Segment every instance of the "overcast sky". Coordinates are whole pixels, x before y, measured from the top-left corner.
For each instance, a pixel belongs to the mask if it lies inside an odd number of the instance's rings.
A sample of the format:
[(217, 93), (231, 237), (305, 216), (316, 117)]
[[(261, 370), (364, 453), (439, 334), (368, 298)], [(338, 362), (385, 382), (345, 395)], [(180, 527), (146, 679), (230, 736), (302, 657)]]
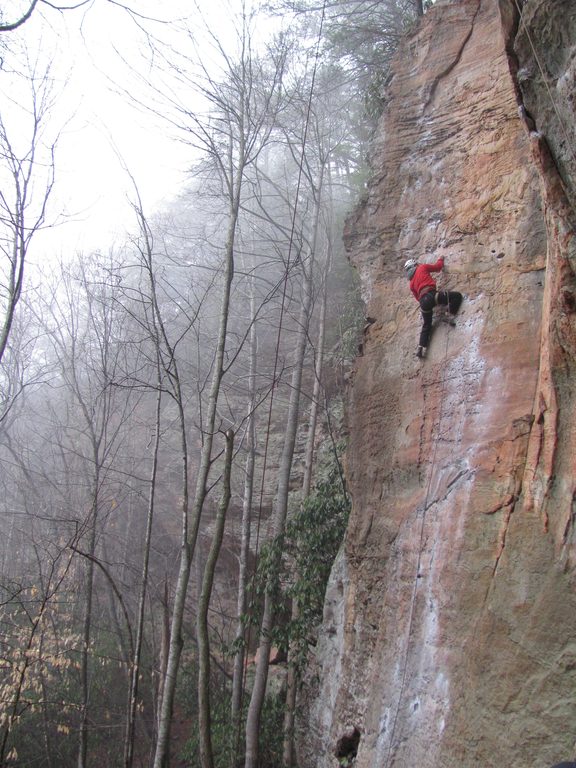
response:
[[(45, 7), (34, 15), (11, 39), (12, 56), (21, 56), (20, 43), (31, 52), (40, 51), (43, 58), (51, 61), (61, 92), (52, 117), (53, 125), (66, 126), (59, 141), (57, 160), (57, 183), (52, 201), (52, 219), (59, 211), (66, 214), (67, 222), (38, 238), (34, 254), (99, 248), (105, 251), (112, 242), (122, 240), (127, 229), (133, 225), (127, 197), (131, 194), (131, 184), (117, 156), (117, 151), (133, 173), (149, 213), (161, 206), (163, 201), (176, 195), (183, 183), (192, 157), (191, 151), (173, 140), (166, 125), (136, 109), (127, 97), (117, 94), (115, 86), (136, 88), (122, 57), (142, 72), (146, 72), (146, 37), (139, 23), (155, 34), (166, 36), (173, 27), (162, 22), (183, 20), (194, 8), (189, 0), (165, 0), (161, 3), (144, 0), (132, 0), (132, 8), (149, 19), (139, 19), (106, 0), (95, 0), (88, 8), (60, 13)], [(204, 3), (213, 13), (215, 2)], [(9, 5), (2, 4), (7, 18)], [(14, 2), (14, 7), (28, 4)]]
[(63, 134), (59, 167), (59, 192), (69, 212), (78, 211), (80, 222), (68, 228), (82, 240), (99, 243), (103, 248), (108, 244), (101, 241), (101, 235), (122, 233), (131, 220), (127, 202), (130, 185), (116, 152), (120, 154), (135, 177), (146, 205), (151, 209), (159, 205), (162, 199), (174, 195), (183, 179), (182, 172), (186, 165), (184, 148), (173, 141), (167, 134), (166, 127), (137, 111), (127, 98), (114, 92), (114, 82), (122, 86), (127, 74), (115, 48), (138, 66), (140, 59), (139, 49), (143, 42), (141, 33), (130, 17), (99, 0), (85, 18), (81, 28), (74, 28), (68, 15), (70, 46), (65, 57), (71, 59), (70, 81), (66, 87), (64, 102), (73, 115)]
[[(227, 54), (233, 54), (237, 18), (245, 4), (257, 5), (260, 0), (125, 0), (136, 13), (130, 14), (114, 0), (93, 0), (86, 6), (61, 13), (43, 4), (38, 5), (30, 20), (9, 36), (10, 44), (0, 76), (0, 81), (9, 79), (10, 65), (20, 63), (25, 49), (31, 58), (39, 56), (43, 63), (50, 62), (60, 93), (50, 121), (54, 129), (64, 126), (58, 145), (56, 164), (56, 184), (52, 198), (50, 220), (67, 221), (37, 236), (32, 251), (32, 258), (39, 261), (56, 255), (98, 249), (105, 251), (112, 245), (124, 242), (127, 230), (134, 230), (135, 225), (128, 198), (133, 196), (133, 187), (119, 159), (119, 153), (137, 182), (147, 213), (152, 213), (181, 190), (194, 157), (193, 150), (175, 141), (168, 124), (136, 108), (128, 96), (117, 91), (127, 88), (142, 99), (145, 87), (137, 84), (132, 68), (146, 79), (157, 70), (157, 59), (152, 60), (147, 32), (174, 45), (177, 51), (190, 44), (181, 31), (184, 27), (195, 29), (195, 45), (201, 46), (203, 63), (212, 62), (207, 29), (225, 43)], [(4, 19), (12, 19), (29, 6), (29, 0), (13, 0), (2, 4)], [(267, 20), (261, 15), (254, 36), (267, 37), (280, 22)], [(3, 82), (3, 91), (25, 100), (23, 89)], [(2, 115), (6, 109), (6, 99), (2, 99)], [(178, 98), (190, 98), (179, 91)]]

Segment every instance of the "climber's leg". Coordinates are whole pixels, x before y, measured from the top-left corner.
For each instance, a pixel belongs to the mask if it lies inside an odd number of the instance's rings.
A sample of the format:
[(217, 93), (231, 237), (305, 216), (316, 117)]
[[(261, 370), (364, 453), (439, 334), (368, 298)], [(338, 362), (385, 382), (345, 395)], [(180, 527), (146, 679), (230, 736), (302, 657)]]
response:
[(448, 306), (449, 296), (449, 291), (438, 291), (436, 297), (436, 301), (439, 306), (446, 307)]
[(453, 291), (448, 292), (448, 305), (449, 311), (451, 315), (456, 315), (463, 301), (463, 297), (461, 293)]
[(420, 300), (420, 305), (422, 317), (422, 325), (419, 342), (419, 347), (426, 349), (429, 343), (432, 327), (433, 313), (433, 309), (436, 304), (435, 292), (431, 291), (423, 296)]

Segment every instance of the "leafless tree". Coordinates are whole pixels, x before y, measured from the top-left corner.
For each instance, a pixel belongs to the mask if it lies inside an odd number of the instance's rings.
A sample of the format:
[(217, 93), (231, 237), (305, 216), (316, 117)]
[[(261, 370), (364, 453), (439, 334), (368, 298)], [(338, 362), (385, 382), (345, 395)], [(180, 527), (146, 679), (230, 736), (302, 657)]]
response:
[(256, 403), (257, 329), (255, 305), (254, 282), (253, 276), (249, 281), (250, 299), (250, 315), (251, 323), (249, 343), (248, 404), (246, 434), (246, 458), (244, 472), (242, 523), (239, 562), (235, 641), (236, 647), (234, 656), (231, 711), (234, 745), (233, 753), (235, 754), (238, 747), (244, 678), (244, 670), (246, 654), (245, 643), (246, 639), (245, 616), (247, 608), (247, 595), (249, 571), (248, 566), (250, 546), (256, 453)]
[[(125, 350), (120, 330), (121, 320), (113, 294), (118, 286), (106, 279), (107, 269), (100, 271), (98, 262), (90, 268), (81, 260), (77, 266), (61, 266), (61, 279), (44, 306), (37, 309), (50, 340), (61, 379), (69, 398), (68, 411), (70, 420), (63, 436), (62, 451), (72, 455), (85, 485), (85, 492), (82, 498), (86, 513), (78, 520), (79, 540), (75, 549), (83, 559), (81, 636), (80, 657), (80, 712), (78, 756), (78, 766), (86, 766), (90, 726), (90, 650), (93, 638), (93, 608), (95, 577), (97, 569), (105, 574), (108, 586), (114, 580), (101, 562), (97, 546), (103, 530), (103, 509), (107, 508), (105, 489), (109, 485), (111, 468), (116, 464), (119, 447), (126, 435), (125, 427), (133, 406), (129, 399), (112, 385), (122, 367)], [(118, 600), (119, 590), (115, 587), (112, 597)]]
[[(25, 374), (22, 367), (24, 359), (10, 353), (10, 337), (15, 321), (17, 308), (23, 294), (26, 261), (32, 241), (41, 228), (46, 224), (48, 203), (53, 189), (55, 177), (55, 153), (58, 136), (49, 137), (48, 125), (50, 121), (54, 104), (53, 85), (49, 70), (38, 71), (29, 63), (25, 74), (0, 73), (1, 98), (0, 113), (0, 250), (0, 372), (5, 378), (6, 388), (3, 387), (0, 418), (13, 406), (15, 399), (25, 386)], [(19, 369), (16, 375), (14, 365)]]
[[(154, 236), (146, 215), (137, 187), (134, 182), (136, 201), (133, 206), (138, 225), (138, 236), (132, 241), (137, 257), (137, 267), (143, 278), (132, 287), (125, 288), (126, 296), (137, 308), (131, 311), (136, 323), (144, 332), (144, 341), (151, 350), (155, 380), (150, 382), (134, 379), (128, 382), (156, 390), (156, 402), (153, 456), (148, 495), (148, 505), (142, 569), (137, 615), (137, 630), (134, 654), (131, 663), (131, 678), (124, 755), (124, 763), (127, 768), (133, 764), (134, 754), (135, 721), (144, 624), (144, 613), (149, 575), (149, 561), (157, 482), (162, 413), (161, 408), (163, 394), (175, 403), (178, 415), (177, 420), (182, 485), (180, 494), (182, 531), (181, 546), (186, 547), (188, 532), (189, 504), (189, 456), (185, 396), (183, 392), (178, 356), (178, 346), (185, 334), (178, 332), (175, 341), (171, 339), (162, 299)], [(187, 329), (193, 326), (203, 302), (190, 310), (186, 324)], [(165, 681), (163, 680), (159, 698), (163, 699)]]
[[(308, 258), (304, 261), (303, 294), (298, 326), (290, 386), (290, 394), (282, 452), (278, 474), (276, 498), (272, 520), (271, 538), (272, 542), (279, 542), (284, 532), (288, 507), (289, 486), (297, 431), (299, 422), (301, 389), (305, 355), (308, 341), (308, 327), (312, 303), (312, 283), (313, 249)], [(247, 768), (254, 768), (258, 765), (260, 725), (260, 720), (266, 689), (273, 629), (275, 621), (275, 595), (278, 587), (277, 580), (281, 550), (277, 547), (268, 573), (260, 631), (256, 670), (246, 725), (246, 755), (245, 759)]]
[[(324, 213), (333, 205), (331, 189), (339, 175), (346, 146), (350, 143), (350, 126), (342, 119), (343, 107), (349, 97), (344, 78), (329, 67), (317, 67), (312, 78), (299, 83), (293, 94), (291, 108), (283, 116), (285, 145), (303, 179), (299, 215), (292, 220), (300, 222), (306, 257), (302, 259), (303, 271), (303, 296), (293, 362), (289, 404), (282, 455), (278, 472), (277, 489), (272, 520), (272, 539), (281, 541), (284, 534), (288, 511), (289, 488), (297, 432), (300, 422), (303, 371), (309, 339), (309, 326), (312, 315), (316, 272), (323, 240), (322, 235)], [(272, 550), (276, 560), (269, 569), (266, 587), (255, 678), (246, 724), (246, 768), (256, 768), (259, 758), (260, 717), (265, 695), (272, 635), (276, 620), (274, 595), (279, 588), (278, 579), (281, 550), (277, 547)], [(308, 493), (312, 478), (312, 449), (316, 427), (318, 391), (313, 391), (310, 429), (303, 490)], [(319, 349), (323, 349), (323, 336), (325, 300), (320, 309), (320, 326)], [(291, 761), (291, 742), (287, 739), (286, 760)], [(287, 722), (287, 731), (293, 731), (290, 716)], [(318, 386), (321, 371), (317, 369), (315, 378)], [(329, 253), (323, 265), (331, 263)], [(314, 99), (309, 93), (315, 84)], [(322, 367), (321, 353), (316, 363)], [(326, 285), (324, 273), (322, 283)]]
[[(243, 16), (238, 34), (239, 58), (234, 60), (225, 46), (210, 30), (206, 31), (223, 66), (223, 77), (217, 81), (199, 59), (182, 58), (166, 59), (167, 68), (175, 79), (171, 90), (163, 89), (163, 96), (170, 101), (164, 111), (192, 145), (205, 154), (198, 171), (219, 179), (227, 204), (224, 242), (222, 248), (221, 307), (210, 386), (204, 414), (201, 456), (187, 536), (182, 549), (173, 609), (168, 660), (161, 707), (158, 740), (154, 764), (155, 768), (163, 768), (167, 759), (170, 722), (182, 644), (181, 638), (184, 608), (191, 565), (205, 500), (208, 492), (208, 477), (213, 460), (212, 449), (216, 426), (218, 403), (222, 381), (226, 372), (226, 354), (231, 292), (235, 263), (236, 236), (246, 171), (255, 161), (269, 139), (273, 124), (273, 116), (278, 106), (284, 55), (277, 55), (270, 68), (252, 52), (248, 20)], [(179, 85), (198, 94), (209, 108), (208, 115), (181, 102)]]
[[(322, 400), (322, 378), (325, 348), (327, 303), (328, 297), (327, 288), (331, 262), (331, 241), (329, 237), (326, 242), (327, 247), (322, 272), (320, 291), (320, 307), (318, 315), (318, 327), (315, 346), (313, 388), (308, 419), (306, 441), (304, 455), (304, 471), (302, 483), (301, 503), (305, 502), (311, 492), (314, 468), (314, 457), (318, 419)], [(287, 768), (291, 768), (294, 762), (294, 734), (296, 707), (298, 687), (298, 672), (291, 656), (291, 648), (288, 652), (288, 664), (287, 687), (284, 717), (284, 732), (283, 765)], [(292, 622), (298, 619), (298, 608), (295, 600), (292, 606)]]
[(198, 609), (197, 626), (197, 634), (199, 665), (198, 680), (199, 735), (200, 751), (200, 760), (202, 768), (214, 768), (211, 729), (210, 673), (210, 643), (208, 621), (208, 613), (217, 561), (223, 538), (225, 520), (231, 496), (231, 478), (234, 442), (234, 430), (228, 429), (225, 436), (226, 441), (221, 498), (216, 519), (214, 535), (206, 561)]
[[(5, 20), (5, 14), (0, 13), (0, 33), (13, 32), (29, 21), (35, 11), (42, 7), (61, 12), (66, 11), (73, 11), (79, 9), (86, 9), (93, 5), (96, 0), (81, 0), (73, 1), (69, 4), (59, 3), (55, 3), (50, 0), (31, 0), (28, 8), (13, 20)], [(129, 14), (137, 21), (148, 19), (152, 17), (145, 16), (127, 4), (122, 3), (117, 0), (104, 0), (108, 3), (125, 11)]]

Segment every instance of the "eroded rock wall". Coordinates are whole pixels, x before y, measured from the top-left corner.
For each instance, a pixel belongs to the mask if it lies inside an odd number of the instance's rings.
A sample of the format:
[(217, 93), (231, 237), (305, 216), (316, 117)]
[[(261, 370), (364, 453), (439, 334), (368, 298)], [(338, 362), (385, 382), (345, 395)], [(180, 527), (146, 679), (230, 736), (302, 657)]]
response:
[[(518, 27), (516, 0), (464, 0), (452, 3), (439, 1), (399, 52), (371, 162), (373, 172), (364, 203), (349, 221), (345, 235), (352, 260), (360, 271), (371, 317), (351, 387), (347, 470), (354, 505), (344, 549), (332, 576), (317, 653), (316, 681), (300, 755), (303, 766), (338, 766), (338, 743), (344, 765), (354, 759), (357, 768), (543, 766), (576, 756), (576, 653), (575, 496), (576, 484), (574, 212), (532, 108), (532, 123), (521, 101), (516, 72), (530, 63), (517, 60), (512, 46)], [(461, 290), (466, 296), (455, 328), (439, 323), (424, 364), (414, 358), (420, 323), (418, 306), (409, 293), (401, 266), (408, 257), (434, 261), (443, 254), (447, 264), (438, 287)]]

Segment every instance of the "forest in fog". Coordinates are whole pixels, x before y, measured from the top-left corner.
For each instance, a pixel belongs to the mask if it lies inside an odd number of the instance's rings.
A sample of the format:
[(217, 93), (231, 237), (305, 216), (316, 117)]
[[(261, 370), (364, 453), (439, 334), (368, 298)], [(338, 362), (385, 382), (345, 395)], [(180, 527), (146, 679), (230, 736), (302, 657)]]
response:
[[(300, 685), (321, 612), (327, 576), (344, 534), (349, 504), (342, 467), (345, 438), (344, 388), (364, 319), (357, 281), (345, 258), (341, 237), (344, 220), (363, 192), (369, 139), (380, 111), (387, 67), (397, 43), (423, 9), (415, 0), (344, 0), (251, 8), (238, 2), (225, 7), (226, 36), (199, 4), (190, 18), (170, 17), (170, 2), (152, 13), (141, 4), (93, 0), (67, 9), (40, 2), (3, 4), (0, 14), (0, 765), (87, 766), (289, 766), (296, 763)], [(194, 156), (183, 183), (161, 210), (147, 210), (135, 170), (117, 160), (130, 190), (131, 220), (126, 237), (85, 252), (43, 252), (42, 234), (55, 223), (51, 202), (59, 183), (59, 152), (67, 137), (57, 119), (58, 84), (51, 61), (32, 48), (24, 32), (32, 23), (56, 29), (62, 17), (79, 14), (88, 27), (93, 3), (121, 9), (144, 42), (130, 80), (115, 85), (137, 112), (148, 113)]]

